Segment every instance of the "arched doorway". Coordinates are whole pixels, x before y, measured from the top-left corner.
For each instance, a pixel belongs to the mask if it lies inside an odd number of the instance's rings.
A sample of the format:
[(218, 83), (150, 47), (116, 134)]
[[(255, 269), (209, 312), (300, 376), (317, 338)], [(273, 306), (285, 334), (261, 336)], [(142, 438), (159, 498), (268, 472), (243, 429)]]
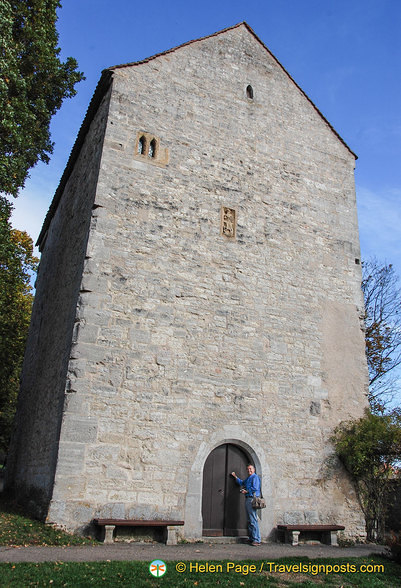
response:
[(240, 488), (230, 474), (234, 470), (242, 480), (247, 476), (246, 467), (251, 461), (249, 455), (237, 445), (226, 443), (215, 448), (209, 455), (204, 465), (203, 476), (202, 510), (203, 526), (203, 536), (236, 536), (247, 535), (247, 521), (244, 502), (244, 497), (240, 492)]

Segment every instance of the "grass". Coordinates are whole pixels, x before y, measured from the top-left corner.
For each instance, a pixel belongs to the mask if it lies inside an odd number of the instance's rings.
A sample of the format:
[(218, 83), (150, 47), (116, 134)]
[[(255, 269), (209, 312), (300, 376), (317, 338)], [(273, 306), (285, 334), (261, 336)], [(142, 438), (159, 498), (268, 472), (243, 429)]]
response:
[[(272, 561), (209, 562), (209, 571), (204, 567), (207, 562), (167, 562), (167, 571), (162, 577), (156, 578), (149, 573), (149, 562), (121, 562), (111, 561), (88, 563), (80, 562), (18, 563), (0, 563), (0, 587), (50, 586), (54, 587), (67, 586), (74, 587), (99, 586), (131, 586), (135, 588), (158, 586), (169, 587), (187, 587), (198, 586), (215, 588), (237, 586), (256, 587), (269, 585), (278, 588), (320, 586), (326, 588), (350, 587), (383, 588), (399, 587), (401, 583), (401, 565), (376, 556), (369, 558), (350, 558), (344, 559), (310, 560), (306, 558), (290, 558)], [(0, 503), (0, 545), (13, 546), (45, 545), (60, 546), (95, 543), (94, 541), (65, 533), (26, 517), (17, 507), (1, 498)], [(360, 571), (362, 565), (381, 566), (370, 573)], [(186, 569), (181, 573), (175, 567), (181, 563)], [(214, 572), (210, 567), (211, 563), (216, 566)], [(318, 566), (327, 566), (319, 571)]]
[(39, 521), (28, 518), (18, 506), (2, 497), (0, 499), (0, 545), (15, 546), (43, 545), (54, 546), (64, 546), (86, 544), (94, 544), (93, 540), (77, 536), (58, 530)]
[[(0, 586), (50, 586), (54, 587), (67, 586), (75, 587), (98, 586), (131, 586), (135, 588), (158, 586), (179, 588), (196, 586), (217, 588), (236, 586), (257, 587), (269, 585), (277, 588), (294, 587), (309, 587), (320, 586), (326, 588), (350, 587), (383, 588), (399, 587), (401, 583), (401, 567), (397, 564), (376, 556), (371, 558), (332, 559), (313, 561), (306, 558), (296, 558), (277, 560), (273, 562), (245, 561), (241, 562), (208, 562), (209, 566), (213, 563), (222, 568), (216, 568), (216, 572), (203, 572), (194, 568), (196, 564), (201, 565), (207, 562), (184, 562), (187, 568), (182, 574), (176, 570), (176, 562), (167, 562), (167, 570), (163, 577), (153, 578), (149, 571), (149, 562), (125, 562), (65, 563), (61, 562), (34, 564), (30, 563), (10, 564), (0, 564)], [(348, 563), (348, 570), (353, 566), (358, 570), (364, 565), (379, 566), (382, 571), (369, 573), (341, 571), (341, 565), (345, 571)], [(315, 574), (318, 565), (331, 566), (332, 572)], [(302, 566), (306, 571), (296, 572), (291, 570), (290, 566)], [(248, 573), (252, 564), (256, 567), (256, 571)], [(237, 567), (227, 570), (228, 563)]]

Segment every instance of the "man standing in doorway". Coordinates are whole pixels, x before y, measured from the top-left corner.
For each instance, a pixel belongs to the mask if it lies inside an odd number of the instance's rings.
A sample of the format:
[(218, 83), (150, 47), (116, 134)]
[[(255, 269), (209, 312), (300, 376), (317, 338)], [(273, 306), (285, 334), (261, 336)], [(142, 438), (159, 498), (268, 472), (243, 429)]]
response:
[(259, 477), (255, 472), (255, 467), (251, 464), (247, 466), (248, 477), (244, 480), (241, 480), (234, 471), (231, 474), (235, 479), (238, 485), (242, 486), (241, 493), (245, 494), (245, 504), (248, 521), (248, 525), (249, 543), (253, 546), (260, 546), (261, 540), (260, 532), (259, 528), (257, 510), (252, 507), (252, 500), (254, 496), (260, 497), (260, 490), (261, 486)]

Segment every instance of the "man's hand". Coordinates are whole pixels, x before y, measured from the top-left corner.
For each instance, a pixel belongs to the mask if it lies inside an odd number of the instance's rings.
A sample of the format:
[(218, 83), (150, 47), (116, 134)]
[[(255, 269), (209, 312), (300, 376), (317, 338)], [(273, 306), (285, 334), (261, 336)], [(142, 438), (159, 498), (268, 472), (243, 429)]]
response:
[(237, 478), (237, 476), (235, 472), (232, 472), (231, 475), (235, 478)]

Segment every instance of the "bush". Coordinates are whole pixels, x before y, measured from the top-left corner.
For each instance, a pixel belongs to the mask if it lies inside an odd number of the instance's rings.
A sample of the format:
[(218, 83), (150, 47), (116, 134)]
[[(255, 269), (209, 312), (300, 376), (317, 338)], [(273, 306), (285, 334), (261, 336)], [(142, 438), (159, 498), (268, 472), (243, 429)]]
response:
[(390, 548), (392, 557), (393, 560), (398, 563), (401, 563), (401, 532), (395, 533), (394, 531), (390, 531), (390, 539), (388, 540), (388, 544)]

